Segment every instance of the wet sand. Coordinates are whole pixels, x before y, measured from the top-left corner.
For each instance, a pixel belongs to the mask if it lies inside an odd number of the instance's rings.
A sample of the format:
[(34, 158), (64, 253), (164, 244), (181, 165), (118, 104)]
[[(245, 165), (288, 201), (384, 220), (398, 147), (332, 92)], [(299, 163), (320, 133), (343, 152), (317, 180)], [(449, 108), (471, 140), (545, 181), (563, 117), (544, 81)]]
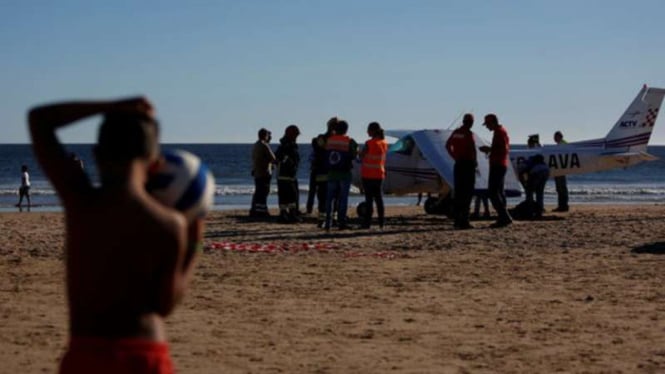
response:
[[(665, 372), (665, 205), (633, 206), (576, 206), (567, 214), (548, 213), (543, 221), (519, 222), (505, 229), (489, 229), (490, 221), (477, 221), (473, 230), (455, 232), (448, 218), (424, 215), (418, 207), (391, 207), (386, 230), (321, 231), (310, 219), (295, 225), (249, 221), (245, 211), (213, 212), (207, 221), (206, 246), (187, 297), (167, 322), (174, 362), (180, 373), (332, 373), (601, 372)], [(68, 341), (63, 266), (63, 215), (59, 213), (0, 213), (0, 373), (53, 373)]]

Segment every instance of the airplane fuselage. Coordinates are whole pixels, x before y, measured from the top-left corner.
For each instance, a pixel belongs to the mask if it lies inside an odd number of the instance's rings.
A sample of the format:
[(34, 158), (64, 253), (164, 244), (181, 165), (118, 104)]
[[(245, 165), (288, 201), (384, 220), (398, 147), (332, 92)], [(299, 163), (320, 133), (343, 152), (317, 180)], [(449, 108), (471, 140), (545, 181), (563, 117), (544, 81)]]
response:
[(519, 171), (528, 158), (537, 154), (542, 154), (549, 167), (551, 177), (566, 175), (603, 171), (615, 168), (621, 168), (634, 165), (642, 161), (641, 157), (639, 153), (630, 154), (618, 152), (610, 152), (603, 148), (598, 147), (586, 148), (580, 148), (572, 146), (547, 146), (529, 149), (511, 150), (510, 157), (514, 170)]
[[(540, 154), (544, 157), (550, 169), (550, 177), (602, 171), (617, 168), (625, 168), (644, 161), (639, 153), (630, 154), (617, 152), (612, 152), (600, 147), (594, 147), (582, 148), (574, 146), (545, 146), (531, 149), (512, 149), (509, 155), (513, 168), (517, 174), (522, 168), (524, 163), (533, 155)], [(451, 187), (440, 176), (436, 170), (419, 154), (404, 155), (399, 153), (390, 152), (387, 156), (386, 165), (386, 178), (384, 184), (384, 192), (388, 194), (430, 193), (447, 194)], [(354, 169), (354, 185), (361, 186), (359, 171), (360, 166), (359, 161)]]

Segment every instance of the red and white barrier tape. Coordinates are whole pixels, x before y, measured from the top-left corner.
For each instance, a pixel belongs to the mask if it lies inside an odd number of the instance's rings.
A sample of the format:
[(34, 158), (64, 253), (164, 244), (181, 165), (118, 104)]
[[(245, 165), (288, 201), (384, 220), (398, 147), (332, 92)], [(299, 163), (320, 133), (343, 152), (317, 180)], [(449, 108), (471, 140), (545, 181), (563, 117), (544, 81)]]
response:
[[(336, 245), (329, 243), (300, 243), (296, 242), (276, 243), (266, 243), (262, 244), (256, 243), (213, 242), (206, 246), (207, 249), (216, 249), (237, 252), (262, 253), (294, 253), (310, 251), (325, 253), (340, 249)], [(344, 257), (352, 258), (363, 257), (371, 257), (387, 259), (410, 258), (408, 254), (402, 252), (392, 251), (366, 252), (349, 251), (342, 252)]]

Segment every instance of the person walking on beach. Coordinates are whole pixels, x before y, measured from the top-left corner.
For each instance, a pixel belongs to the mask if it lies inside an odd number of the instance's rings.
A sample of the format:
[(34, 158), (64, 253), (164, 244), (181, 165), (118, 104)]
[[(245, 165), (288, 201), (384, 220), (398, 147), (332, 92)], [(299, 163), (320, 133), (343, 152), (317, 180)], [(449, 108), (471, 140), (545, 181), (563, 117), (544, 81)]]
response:
[(353, 165), (353, 161), (357, 155), (358, 145), (354, 140), (346, 135), (348, 128), (348, 123), (343, 120), (339, 120), (334, 128), (334, 135), (330, 136), (326, 142), (327, 166), (328, 173), (327, 178), (327, 194), (325, 210), (326, 214), (324, 229), (329, 230), (332, 225), (333, 205), (333, 201), (337, 199), (338, 227), (341, 230), (350, 228), (347, 222), (347, 214), (348, 198), (352, 176), (351, 171)]
[(493, 137), (491, 147), (485, 146), (480, 147), (481, 151), (489, 155), (488, 196), (494, 208), (498, 215), (497, 221), (490, 226), (495, 228), (508, 226), (512, 223), (512, 219), (507, 210), (504, 186), (505, 182), (505, 177), (509, 163), (509, 147), (510, 147), (508, 134), (504, 126), (499, 123), (496, 114), (487, 114), (484, 119), (484, 124), (488, 129), (493, 132)]
[(327, 189), (328, 173), (326, 144), (328, 140), (333, 134), (335, 127), (339, 121), (337, 117), (331, 117), (326, 124), (327, 128), (326, 132), (312, 139), (312, 159), (311, 172), (316, 183), (316, 189), (318, 217), (317, 224), (322, 228), (325, 224), (326, 211)]
[[(158, 129), (151, 103), (142, 97), (115, 101), (80, 101), (46, 105), (34, 108), (29, 113), (29, 127), (36, 158), (61, 199), (65, 212), (66, 243), (65, 248), (66, 280), (70, 338), (67, 350), (60, 364), (60, 373), (172, 373), (173, 368), (165, 335), (165, 319), (182, 298), (193, 271), (194, 260), (203, 236), (203, 218), (188, 223), (181, 213), (158, 202), (145, 190), (149, 169), (157, 162), (159, 154)], [(56, 130), (88, 117), (99, 114), (104, 115), (94, 150), (101, 182), (100, 186), (93, 185), (84, 170), (72, 162), (56, 134)]]
[(25, 197), (27, 201), (27, 207), (30, 208), (31, 206), (30, 189), (31, 185), (30, 182), (30, 178), (27, 165), (22, 165), (21, 170), (22, 175), (21, 178), (21, 184), (19, 188), (19, 198), (18, 203), (15, 205), (20, 208), (22, 207), (23, 198)]
[(457, 229), (469, 229), (474, 227), (469, 222), (469, 212), (471, 203), (475, 188), (475, 176), (477, 164), (477, 155), (475, 145), (475, 141), (471, 130), (474, 120), (473, 114), (468, 113), (463, 116), (462, 126), (452, 132), (446, 143), (446, 149), (450, 155), (455, 160), (454, 169), (454, 212), (455, 220), (454, 227)]
[(279, 222), (286, 223), (295, 223), (300, 219), (297, 204), (299, 193), (298, 189), (297, 172), (300, 161), (300, 157), (296, 141), (301, 132), (296, 125), (290, 125), (285, 130), (284, 136), (280, 139), (280, 143), (275, 154), (278, 167), (277, 181), (278, 189), (278, 202), (280, 211)]
[(277, 160), (269, 144), (271, 139), (271, 132), (262, 127), (258, 132), (258, 140), (254, 145), (252, 151), (252, 175), (254, 179), (255, 189), (252, 199), (249, 216), (254, 218), (261, 217), (270, 217), (267, 204), (267, 199), (270, 192), (270, 187), (272, 175), (272, 169), (273, 165)]
[[(565, 212), (569, 211), (568, 198), (569, 200), (567, 184), (567, 180), (565, 174), (560, 176), (554, 177), (555, 186), (557, 194), (558, 200), (558, 206), (552, 211), (557, 212)], [(568, 143), (565, 141), (561, 131), (556, 131), (554, 134), (554, 140), (557, 145), (564, 145)]]
[(361, 167), (361, 175), (366, 205), (368, 210), (363, 220), (362, 228), (370, 229), (374, 201), (376, 204), (379, 227), (383, 230), (385, 222), (385, 211), (383, 199), (383, 182), (385, 178), (385, 164), (388, 145), (385, 140), (384, 131), (378, 122), (372, 122), (368, 125), (367, 132), (371, 139), (366, 142), (364, 148), (360, 151)]

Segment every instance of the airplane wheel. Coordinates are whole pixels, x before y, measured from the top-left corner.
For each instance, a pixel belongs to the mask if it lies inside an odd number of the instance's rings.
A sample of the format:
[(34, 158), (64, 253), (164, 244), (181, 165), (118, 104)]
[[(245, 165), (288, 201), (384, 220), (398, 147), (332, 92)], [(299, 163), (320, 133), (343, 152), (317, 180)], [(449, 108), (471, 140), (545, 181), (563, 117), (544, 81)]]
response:
[(449, 196), (445, 196), (447, 197), (441, 198), (430, 197), (426, 200), (424, 206), (425, 212), (428, 214), (446, 215), (449, 218), (453, 218), (453, 199)]
[(360, 202), (357, 207), (356, 210), (357, 216), (361, 218), (362, 218), (366, 217), (369, 213), (369, 210), (367, 205), (366, 202)]
[(424, 207), (424, 209), (427, 214), (437, 214), (436, 209), (436, 205), (437, 207), (439, 198), (430, 197), (425, 200)]
[(449, 195), (440, 200), (439, 206), (440, 212), (446, 216), (446, 217), (451, 219), (454, 218), (453, 213), (453, 200)]

